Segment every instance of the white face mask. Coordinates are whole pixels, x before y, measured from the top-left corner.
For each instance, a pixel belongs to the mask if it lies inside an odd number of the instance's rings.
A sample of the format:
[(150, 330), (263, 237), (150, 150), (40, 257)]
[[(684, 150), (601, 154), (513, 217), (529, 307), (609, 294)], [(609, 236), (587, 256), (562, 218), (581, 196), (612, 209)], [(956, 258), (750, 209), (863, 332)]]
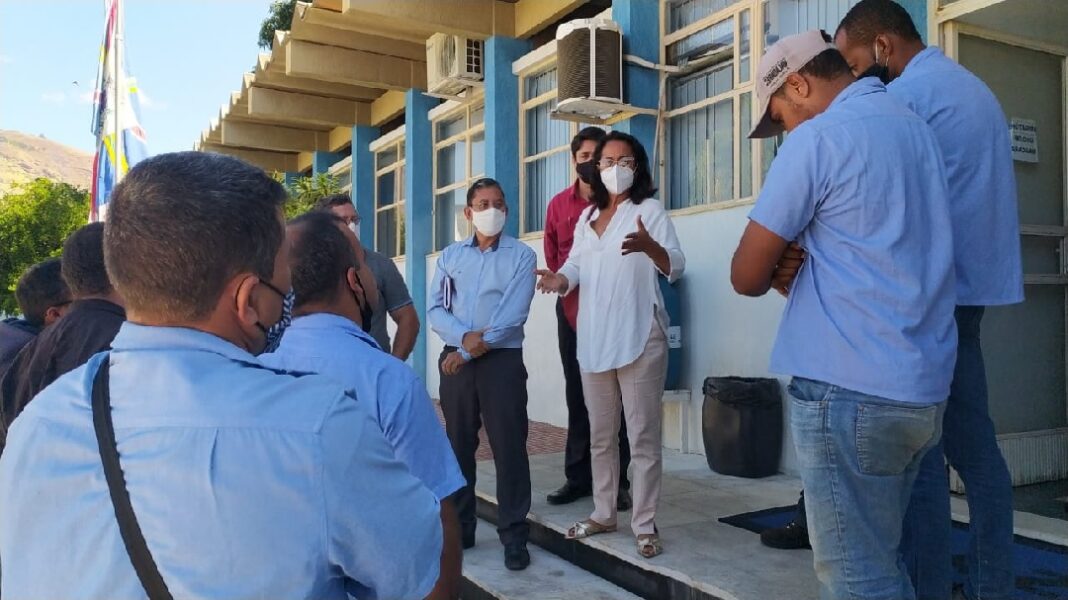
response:
[(506, 213), (499, 209), (491, 207), (480, 211), (472, 211), (472, 222), (477, 231), (488, 237), (496, 236), (502, 231), (506, 220)]
[(360, 233), (359, 226), (354, 222), (350, 222), (347, 226), (354, 234), (359, 241), (360, 238)]
[(609, 192), (614, 195), (619, 195), (629, 190), (633, 183), (635, 174), (634, 170), (617, 164), (609, 168), (601, 171), (600, 176), (603, 183)]

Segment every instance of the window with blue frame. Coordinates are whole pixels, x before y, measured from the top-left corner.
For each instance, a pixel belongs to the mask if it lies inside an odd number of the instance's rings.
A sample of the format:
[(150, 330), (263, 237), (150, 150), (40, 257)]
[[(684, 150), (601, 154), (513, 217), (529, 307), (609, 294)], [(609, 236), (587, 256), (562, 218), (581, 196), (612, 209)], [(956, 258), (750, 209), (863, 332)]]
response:
[(434, 121), (434, 251), (440, 251), (453, 242), (463, 240), (472, 234), (470, 225), (463, 213), (466, 203), (466, 189), (474, 179), (484, 176), (485, 166), (484, 108), (481, 101), (471, 105), (461, 107)]
[(375, 151), (375, 247), (378, 252), (390, 258), (403, 256), (405, 252), (405, 207), (404, 184), (404, 141), (400, 140)]

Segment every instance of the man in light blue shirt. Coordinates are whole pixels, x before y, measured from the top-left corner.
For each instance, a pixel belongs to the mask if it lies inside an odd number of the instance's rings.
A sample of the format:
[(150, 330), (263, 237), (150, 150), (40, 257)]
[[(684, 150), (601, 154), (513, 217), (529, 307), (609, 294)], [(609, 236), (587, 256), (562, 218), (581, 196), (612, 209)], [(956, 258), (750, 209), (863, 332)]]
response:
[(446, 539), (441, 559), (442, 573), (433, 598), (455, 598), (459, 590), (461, 555), (458, 521), (452, 503), (448, 497), (466, 485), (424, 384), (409, 366), (381, 349), (373, 337), (362, 330), (363, 308), (367, 300), (360, 282), (354, 245), (345, 237), (353, 235), (341, 220), (327, 212), (311, 212), (294, 219), (287, 228), (287, 237), (290, 242), (289, 263), (295, 297), (294, 310), (296, 316), (276, 351), (259, 357), (264, 365), (284, 370), (320, 373), (340, 383), (365, 401), (396, 455), (441, 503), (441, 520)]
[[(113, 192), (105, 232), (105, 258), (113, 284), (126, 301), (128, 317), (107, 354), (96, 354), (86, 365), (64, 375), (38, 395), (12, 426), (0, 465), (0, 561), (4, 568), (0, 591), (5, 600), (52, 598), (138, 599), (160, 586), (175, 598), (423, 598), (438, 578), (442, 539), (438, 500), (395, 456), (363, 400), (324, 376), (286, 373), (263, 366), (256, 357), (282, 333), (290, 284), (281, 208), (286, 191), (262, 171), (231, 157), (186, 151), (152, 157), (134, 167)], [(118, 456), (119, 478), (105, 480), (104, 459)], [(95, 419), (113, 422), (113, 430), (94, 431)], [(102, 368), (109, 388), (93, 384)], [(135, 573), (132, 561), (150, 566)]]
[(886, 81), (889, 94), (904, 102), (933, 128), (945, 162), (956, 270), (958, 353), (944, 419), (942, 442), (922, 462), (906, 520), (903, 550), (919, 598), (944, 599), (952, 593), (950, 497), (945, 458), (957, 472), (966, 486), (970, 518), (967, 580), (963, 591), (967, 598), (1006, 600), (1014, 596), (1015, 580), (1012, 568), (1013, 520), (1011, 476), (996, 441), (995, 427), (990, 417), (984, 361), (980, 341), (980, 325), (986, 306), (1014, 304), (1024, 301), (1016, 187), (1007, 120), (992, 91), (977, 77), (933, 47), (925, 47), (907, 11), (892, 0), (862, 0), (846, 15), (837, 31), (836, 42), (854, 72), (871, 72)]
[(530, 505), (530, 480), (526, 441), (528, 431), (526, 373), (522, 353), (525, 326), (534, 292), (536, 257), (532, 249), (502, 232), (508, 211), (499, 183), (487, 177), (474, 182), (468, 191), (465, 214), (475, 227), (475, 235), (445, 248), (438, 260), (433, 281), (428, 319), (433, 330), (440, 336), (446, 345), (439, 361), (441, 406), (446, 420), (446, 431), (468, 485), (455, 496), (465, 549), (474, 544), (476, 522), (474, 489), (476, 478), (475, 454), (479, 443), (478, 430), (484, 426), (494, 453), (499, 511), (498, 534), (505, 547), (505, 566), (512, 570), (524, 569), (529, 565), (527, 515)]
[(790, 130), (770, 170), (734, 258), (731, 281), (741, 294), (759, 296), (771, 289), (773, 272), (791, 240), (796, 240), (808, 255), (790, 291), (771, 359), (771, 371), (793, 375), (791, 423), (805, 495), (815, 565), (826, 599), (898, 600), (915, 598), (908, 576), (899, 561), (898, 550), (910, 490), (925, 451), (937, 442), (955, 354), (953, 255), (942, 162), (932, 130), (873, 78), (855, 81), (844, 59), (822, 32), (812, 31), (780, 40), (761, 58), (756, 85), (761, 118), (751, 137), (767, 137)]

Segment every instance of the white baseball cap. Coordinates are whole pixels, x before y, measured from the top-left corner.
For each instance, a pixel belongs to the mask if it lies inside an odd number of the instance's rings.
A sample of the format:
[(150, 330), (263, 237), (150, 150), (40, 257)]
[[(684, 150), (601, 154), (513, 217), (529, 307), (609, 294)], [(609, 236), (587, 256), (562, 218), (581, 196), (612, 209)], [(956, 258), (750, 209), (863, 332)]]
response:
[(799, 71), (815, 57), (826, 50), (836, 47), (825, 40), (820, 30), (811, 30), (806, 32), (789, 36), (781, 39), (768, 48), (758, 64), (756, 84), (756, 94), (759, 104), (760, 120), (750, 133), (748, 138), (763, 138), (772, 137), (784, 131), (784, 127), (780, 124), (772, 121), (768, 113), (768, 109), (771, 97), (783, 84), (788, 76)]

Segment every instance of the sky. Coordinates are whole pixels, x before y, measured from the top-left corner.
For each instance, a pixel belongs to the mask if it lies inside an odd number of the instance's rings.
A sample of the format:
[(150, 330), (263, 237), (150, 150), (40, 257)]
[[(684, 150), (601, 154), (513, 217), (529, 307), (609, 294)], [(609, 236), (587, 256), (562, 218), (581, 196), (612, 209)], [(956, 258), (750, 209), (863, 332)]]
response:
[[(141, 91), (141, 124), (147, 134), (149, 154), (190, 149), (232, 91), (239, 91), (243, 73), (253, 69), (259, 50), (257, 43), (260, 24), (267, 14), (271, 0), (124, 0), (125, 14), (126, 62)], [(0, 128), (38, 135), (93, 153), (96, 139), (90, 134), (91, 103), (104, 27), (104, 0), (0, 0)]]

